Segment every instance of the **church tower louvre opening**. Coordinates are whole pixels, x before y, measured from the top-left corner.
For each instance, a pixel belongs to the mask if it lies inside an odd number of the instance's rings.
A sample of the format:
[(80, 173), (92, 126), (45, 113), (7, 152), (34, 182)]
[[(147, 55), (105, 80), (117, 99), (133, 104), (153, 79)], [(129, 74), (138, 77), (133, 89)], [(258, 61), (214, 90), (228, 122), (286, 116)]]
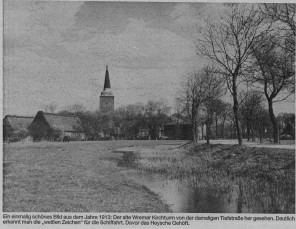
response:
[(100, 110), (102, 113), (113, 112), (114, 110), (114, 97), (113, 93), (111, 89), (111, 86), (109, 74), (108, 66), (107, 64), (106, 68), (104, 86), (102, 93), (101, 91), (100, 102)]

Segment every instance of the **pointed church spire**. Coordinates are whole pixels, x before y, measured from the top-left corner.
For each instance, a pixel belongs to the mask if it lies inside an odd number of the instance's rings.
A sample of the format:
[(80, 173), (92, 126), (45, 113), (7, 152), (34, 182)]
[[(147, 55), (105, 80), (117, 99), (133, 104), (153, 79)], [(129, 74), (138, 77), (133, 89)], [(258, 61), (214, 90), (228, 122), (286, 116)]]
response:
[(108, 88), (111, 88), (110, 82), (108, 68), (108, 64), (106, 67), (105, 79), (104, 86), (104, 90)]
[(108, 70), (108, 66), (107, 64), (106, 69), (105, 77), (104, 88), (102, 92), (101, 91), (100, 102), (100, 111), (104, 113), (107, 112), (113, 112), (114, 110), (114, 97), (111, 88), (109, 74)]

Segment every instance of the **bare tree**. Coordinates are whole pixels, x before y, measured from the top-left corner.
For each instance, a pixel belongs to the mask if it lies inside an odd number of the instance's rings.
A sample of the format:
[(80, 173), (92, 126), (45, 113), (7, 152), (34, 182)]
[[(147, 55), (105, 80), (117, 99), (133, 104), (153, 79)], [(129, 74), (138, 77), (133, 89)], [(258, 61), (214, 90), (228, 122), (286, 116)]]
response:
[(178, 100), (181, 101), (187, 111), (189, 117), (190, 117), (192, 124), (192, 140), (197, 142), (197, 129), (199, 124), (198, 117), (199, 108), (208, 101), (212, 100), (217, 97), (222, 96), (225, 92), (223, 78), (219, 77), (216, 71), (213, 67), (206, 66), (199, 72), (194, 72), (188, 75), (179, 93)]
[(178, 123), (180, 121), (185, 117), (183, 116), (187, 117), (187, 113), (185, 107), (186, 106), (183, 106), (182, 102), (179, 97), (176, 97), (175, 102), (175, 107), (174, 105), (175, 111), (171, 116), (172, 119)]
[(201, 31), (202, 38), (197, 40), (196, 46), (198, 51), (198, 54), (218, 64), (222, 72), (228, 88), (233, 98), (233, 109), (235, 120), (236, 131), (239, 145), (242, 145), (242, 137), (240, 123), (238, 95), (238, 87), (251, 53), (251, 47), (260, 31), (263, 26), (263, 19), (255, 8), (254, 4), (232, 4), (229, 8), (216, 24), (208, 21), (204, 31)]
[(113, 118), (113, 122), (116, 129), (116, 134), (118, 138), (123, 137), (123, 139), (127, 139), (128, 133), (128, 129), (131, 125), (130, 124), (131, 121), (130, 120), (129, 114), (125, 106), (124, 106), (117, 108), (114, 112)]
[[(207, 136), (206, 134), (207, 140), (207, 144), (210, 144), (211, 132), (211, 126), (214, 121), (214, 116), (218, 113), (220, 112), (221, 104), (223, 103), (222, 100), (219, 99), (220, 95), (219, 94), (215, 96), (217, 97), (213, 97), (205, 102), (203, 107), (204, 107), (205, 118), (206, 130)], [(217, 133), (217, 122), (216, 124), (216, 135)]]
[(261, 105), (261, 108), (260, 106), (255, 114), (255, 118), (257, 123), (257, 127), (259, 136), (260, 143), (262, 143), (266, 133), (270, 133), (271, 122), (270, 122), (268, 110), (264, 109)]
[(65, 114), (74, 114), (76, 115), (84, 112), (85, 110), (84, 106), (82, 104), (76, 103), (74, 104), (65, 106), (65, 108), (61, 111), (58, 113)]
[(220, 114), (221, 126), (221, 136), (223, 140), (225, 136), (224, 134), (225, 130), (224, 131), (225, 127), (225, 122), (230, 118), (230, 114), (232, 114), (232, 108), (231, 104), (226, 102), (222, 102), (221, 110)]
[(113, 116), (113, 120), (115, 128), (118, 130), (117, 137), (127, 139), (136, 139), (140, 129), (145, 127), (146, 121), (144, 116), (145, 108), (143, 104), (131, 104), (129, 105), (120, 107), (116, 109)]
[[(80, 114), (79, 113), (79, 118), (81, 121), (82, 126), (87, 140), (97, 140), (100, 138), (100, 134), (102, 131), (102, 118), (100, 113), (98, 112), (93, 112), (87, 111)], [(64, 114), (72, 114), (67, 111), (61, 111), (63, 115)]]
[(296, 10), (296, 6), (295, 4), (283, 3), (282, 4), (276, 3), (265, 3), (262, 8), (260, 6), (261, 12), (264, 15), (273, 22), (280, 22), (280, 24), (277, 24), (277, 29), (280, 30), (287, 31), (287, 29), (290, 30), (291, 34), (296, 37), (296, 24), (295, 20)]
[(225, 114), (226, 104), (221, 98), (217, 98), (214, 102), (215, 106), (214, 107), (214, 113), (215, 129), (215, 135), (217, 139), (219, 136), (218, 125), (219, 127), (219, 120), (222, 121), (221, 119), (223, 119), (223, 115)]
[(294, 80), (295, 76), (295, 69), (294, 62), (295, 54), (290, 52), (285, 44), (279, 45), (280, 41), (272, 34), (268, 34), (268, 35), (260, 37), (257, 41), (252, 47), (252, 52), (254, 59), (254, 63), (252, 67), (252, 71), (253, 73), (251, 78), (257, 87), (261, 87), (264, 92), (266, 98), (268, 103), (268, 108), (271, 122), (273, 126), (273, 138), (275, 143), (279, 143), (279, 137), (278, 124), (274, 114), (273, 107), (274, 102), (286, 100), (288, 98), (295, 92), (295, 84)]
[(141, 128), (144, 128), (145, 124), (145, 117), (144, 119), (145, 112), (145, 108), (144, 104), (140, 103), (135, 103), (137, 104), (129, 105), (126, 108), (129, 114), (129, 117), (131, 117), (131, 126), (133, 134), (133, 138), (136, 139), (139, 132)]
[(242, 103), (240, 107), (240, 111), (246, 124), (247, 130), (247, 140), (250, 141), (250, 136), (252, 136), (252, 141), (255, 141), (255, 125), (257, 125), (256, 121), (259, 116), (259, 113), (263, 110), (263, 106), (262, 104), (263, 100), (263, 96), (261, 92), (254, 90), (250, 90), (252, 91), (247, 91), (244, 95), (245, 98)]
[(55, 113), (58, 107), (58, 105), (56, 103), (52, 102), (51, 103), (47, 105), (44, 107), (45, 111), (45, 112), (54, 113)]
[(145, 118), (147, 125), (149, 129), (149, 134), (151, 139), (157, 139), (158, 137), (158, 130), (162, 124), (168, 120), (169, 118), (168, 113), (169, 115), (170, 108), (165, 102), (161, 101), (155, 101), (149, 100), (145, 106)]
[[(268, 17), (272, 20), (273, 24), (274, 27), (279, 30), (279, 31), (278, 35), (282, 37), (284, 41), (285, 47), (285, 49), (294, 55), (295, 55), (295, 47), (296, 25), (295, 19), (296, 9), (296, 5), (294, 4), (290, 4), (284, 3), (286, 4), (264, 4), (265, 6), (265, 12), (267, 16)], [(277, 44), (281, 46), (281, 42)], [(264, 10), (263, 13), (264, 15)]]

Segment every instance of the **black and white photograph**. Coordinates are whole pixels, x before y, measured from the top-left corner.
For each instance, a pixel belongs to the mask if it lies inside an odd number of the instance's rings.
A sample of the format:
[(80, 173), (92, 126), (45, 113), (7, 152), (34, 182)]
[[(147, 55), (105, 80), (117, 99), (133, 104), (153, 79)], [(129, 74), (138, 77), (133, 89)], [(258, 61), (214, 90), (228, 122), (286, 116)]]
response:
[[(238, 3), (212, 2), (63, 1), (3, 0), (3, 180), (2, 213), (11, 213), (156, 213), (163, 213), (161, 220), (175, 220), (176, 213), (199, 213), (194, 215), (196, 220), (215, 220), (216, 213), (242, 215), (246, 213), (258, 214), (262, 221), (264, 214), (282, 214), (295, 214), (295, 17), (296, 3)], [(183, 221), (172, 221), (175, 227), (186, 225)], [(118, 224), (113, 218), (108, 224)]]

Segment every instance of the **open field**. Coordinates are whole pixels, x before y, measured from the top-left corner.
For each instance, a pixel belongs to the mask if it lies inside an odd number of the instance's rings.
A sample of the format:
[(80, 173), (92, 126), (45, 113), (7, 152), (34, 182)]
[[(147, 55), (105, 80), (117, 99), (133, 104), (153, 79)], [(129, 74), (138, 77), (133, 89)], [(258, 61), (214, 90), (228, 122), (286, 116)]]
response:
[(169, 206), (157, 195), (144, 186), (134, 181), (128, 171), (134, 169), (166, 176), (170, 179), (178, 179), (185, 180), (197, 189), (222, 191), (233, 197), (234, 193), (229, 191), (229, 187), (236, 187), (241, 204), (239, 211), (289, 213), (295, 212), (295, 150), (285, 149), (255, 148), (243, 146), (224, 145), (186, 144), (186, 141), (107, 141), (105, 142), (77, 142), (63, 143), (59, 142), (17, 143), (4, 145), (4, 211), (65, 212), (171, 212)]
[[(160, 201), (159, 197), (146, 188), (133, 182), (121, 172), (126, 168), (116, 166), (118, 162), (122, 157), (121, 153), (112, 153), (113, 150), (119, 147), (140, 146), (162, 144), (161, 141), (154, 142), (152, 141), (110, 141), (108, 142), (78, 142), (62, 143), (52, 142), (30, 143), (26, 144), (22, 143), (8, 144), (4, 145), (4, 202), (3, 211), (9, 211), (20, 212), (24, 211), (39, 212), (149, 212), (169, 212), (168, 207)], [(178, 142), (168, 144), (179, 144)]]

